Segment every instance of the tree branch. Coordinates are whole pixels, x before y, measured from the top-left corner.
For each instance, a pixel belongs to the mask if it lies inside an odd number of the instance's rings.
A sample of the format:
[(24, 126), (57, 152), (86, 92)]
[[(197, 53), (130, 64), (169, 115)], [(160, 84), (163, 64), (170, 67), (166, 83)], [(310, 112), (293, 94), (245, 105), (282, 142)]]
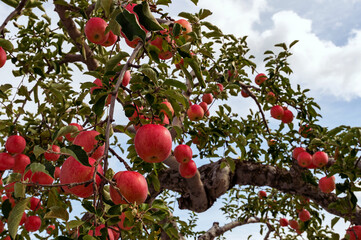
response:
[(21, 0), (21, 1), (18, 5), (14, 10), (14, 11), (10, 13), (8, 17), (5, 19), (3, 23), (0, 27), (0, 32), (3, 37), (4, 35), (4, 31), (5, 27), (12, 18), (17, 15), (20, 15), (22, 10), (25, 6), (28, 0)]

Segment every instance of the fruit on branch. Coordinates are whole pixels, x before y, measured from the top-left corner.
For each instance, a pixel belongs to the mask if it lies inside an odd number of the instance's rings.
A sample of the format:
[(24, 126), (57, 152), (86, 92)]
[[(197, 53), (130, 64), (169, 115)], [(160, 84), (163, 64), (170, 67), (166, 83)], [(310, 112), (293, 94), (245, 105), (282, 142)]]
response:
[(54, 174), (54, 179), (58, 179), (60, 175), (60, 171), (61, 171), (60, 167), (55, 167)]
[(292, 122), (294, 117), (293, 113), (289, 110), (288, 109), (284, 110), (284, 113), (281, 119), (283, 123), (288, 124)]
[(121, 34), (124, 38), (127, 45), (132, 48), (135, 48), (141, 40), (139, 37), (134, 38), (132, 41), (128, 40), (125, 34), (121, 32)]
[(25, 170), (27, 165), (29, 165), (31, 162), (30, 158), (26, 155), (22, 154), (18, 154), (14, 155), (14, 167), (12, 168), (14, 172), (15, 172), (23, 174)]
[(185, 144), (180, 144), (174, 149), (174, 153), (173, 153), (177, 161), (177, 162), (182, 163), (186, 163), (193, 159), (192, 158), (193, 153), (191, 147)]
[(7, 56), (5, 51), (1, 46), (0, 49), (0, 68), (3, 67), (7, 59)]
[(261, 199), (263, 199), (267, 197), (267, 193), (264, 191), (262, 190), (258, 192), (258, 197)]
[(127, 70), (124, 74), (124, 76), (122, 82), (122, 86), (126, 87), (129, 83), (131, 78), (131, 74), (129, 70)]
[(245, 98), (248, 98), (250, 96), (246, 90), (242, 89), (241, 91), (241, 95)]
[(299, 219), (303, 222), (309, 221), (311, 217), (309, 211), (305, 209), (302, 209), (299, 213)]
[(42, 222), (40, 218), (41, 217), (35, 216), (29, 216), (26, 221), (24, 227), (26, 230), (26, 231), (30, 232), (34, 232), (40, 229), (41, 224)]
[(294, 148), (294, 149), (292, 153), (292, 157), (296, 160), (297, 160), (299, 154), (303, 152), (306, 152), (306, 149), (302, 147), (298, 147)]
[(320, 168), (324, 166), (328, 163), (328, 156), (325, 152), (319, 151), (315, 153), (314, 153), (312, 157), (312, 162), (315, 166)]
[(192, 27), (190, 23), (186, 20), (184, 19), (180, 19), (174, 22), (177, 23), (181, 25), (185, 30), (184, 29), (181, 33), (184, 37), (186, 41), (187, 41), (191, 40), (191, 36), (188, 35), (188, 33), (192, 32)]
[(312, 158), (311, 154), (307, 153), (309, 152), (304, 151), (304, 152), (299, 153), (297, 159), (298, 164), (302, 167), (308, 167), (312, 162)]
[(187, 115), (190, 120), (193, 121), (197, 121), (201, 120), (204, 116), (204, 111), (202, 107), (196, 104), (193, 104), (187, 111)]
[(282, 106), (278, 105), (276, 105), (272, 107), (271, 110), (271, 116), (276, 119), (281, 120), (284, 114), (284, 110)]
[(213, 91), (213, 96), (216, 97), (220, 94), (218, 93), (222, 93), (224, 89), (224, 86), (220, 83), (215, 84), (218, 86), (219, 91)]
[(203, 110), (205, 115), (208, 116), (210, 115), (208, 108), (208, 104), (204, 102), (202, 102), (198, 105), (201, 106)]
[(229, 79), (230, 78), (234, 76), (235, 77), (239, 76), (238, 75), (238, 73), (237, 69), (233, 70), (228, 70), (227, 74), (228, 72), (228, 75)]
[[(68, 157), (64, 162), (61, 168), (59, 179), (61, 184), (66, 184), (79, 183), (89, 181), (93, 179), (94, 172), (95, 168), (94, 165), (96, 162), (96, 160), (92, 158), (88, 158), (89, 163), (92, 167), (85, 166), (83, 165), (73, 157)], [(71, 193), (79, 197), (85, 198), (89, 197), (93, 195), (93, 184), (91, 181), (89, 184), (85, 184), (79, 185), (72, 187), (64, 186), (62, 187), (65, 192)], [(97, 171), (103, 175), (103, 170), (101, 165), (97, 165)], [(99, 186), (101, 179), (97, 174), (95, 180), (96, 184)]]
[(24, 211), (21, 219), (19, 225), (21, 225), (25, 224), (26, 220), (27, 220), (27, 216), (25, 212)]
[(268, 92), (266, 96), (266, 101), (273, 104), (276, 102), (276, 97), (274, 93), (272, 92)]
[[(103, 87), (103, 85), (102, 80), (101, 80), (97, 78), (98, 79), (96, 79), (92, 82), (98, 86), (95, 86), (90, 89), (90, 94), (93, 94), (93, 91), (96, 89), (102, 89)], [(112, 94), (108, 94), (108, 96), (105, 102), (105, 106), (106, 105), (108, 106), (111, 102), (111, 98)]]
[[(95, 159), (97, 160), (103, 156), (105, 148), (104, 144), (98, 146), (98, 140), (96, 140), (96, 135), (97, 137), (100, 133), (94, 130), (90, 130), (92, 131), (84, 131), (79, 133), (76, 137), (73, 142), (73, 144), (83, 147), (84, 151), (89, 154), (89, 153), (93, 152), (93, 153), (90, 157)], [(95, 147), (97, 149), (94, 151)]]
[[(79, 132), (75, 132), (73, 133), (69, 133), (65, 135), (65, 137), (69, 142), (73, 142), (75, 138), (78, 134)], [(81, 130), (82, 132), (83, 128), (83, 127), (77, 123), (71, 123), (68, 125), (76, 126), (80, 132)]]
[(15, 163), (15, 159), (8, 153), (3, 152), (1, 153), (0, 154), (0, 171), (4, 171), (8, 169), (12, 169), (13, 168)]
[(283, 227), (288, 226), (289, 222), (286, 218), (280, 218), (279, 222), (281, 227), (282, 225)]
[(195, 175), (197, 171), (197, 167), (194, 161), (193, 160), (189, 160), (191, 161), (185, 163), (181, 163), (179, 166), (179, 172), (182, 177), (187, 178), (191, 178)]
[(101, 44), (105, 42), (108, 38), (110, 33), (104, 33), (106, 32), (106, 28), (108, 25), (104, 19), (97, 17), (92, 17), (94, 18), (90, 18), (86, 24), (84, 30), (84, 32), (88, 40), (93, 43), (97, 44)]
[(7, 140), (5, 144), (5, 147), (8, 153), (13, 154), (18, 153), (22, 153), (25, 149), (26, 145), (26, 141), (25, 140), (22, 136), (16, 135), (11, 135)]
[(331, 193), (336, 187), (335, 180), (335, 176), (328, 177), (326, 176), (324, 177), (322, 177), (319, 181), (319, 187), (322, 192), (327, 193)]
[(134, 143), (135, 149), (139, 157), (145, 161), (145, 162), (152, 163), (162, 162), (170, 155), (172, 147), (172, 138), (170, 133), (168, 129), (160, 125), (154, 124), (146, 124), (139, 128), (136, 134), (134, 139)]
[(161, 102), (161, 105), (166, 105), (162, 107), (167, 108), (168, 108), (168, 110), (171, 114), (171, 115), (170, 117), (164, 109), (162, 109), (159, 111), (162, 113), (169, 118), (173, 118), (172, 117), (174, 114), (174, 110), (170, 102), (166, 101)]
[(115, 35), (110, 29), (109, 34), (108, 38), (104, 41), (104, 42), (99, 45), (101, 45), (105, 47), (111, 46), (114, 45), (118, 38), (117, 35)]
[(204, 95), (203, 93), (202, 100), (202, 101), (208, 104), (211, 104), (213, 101), (213, 95), (210, 93), (205, 93)]
[[(173, 57), (173, 53), (169, 50), (170, 47), (171, 49), (171, 46), (169, 46), (169, 41), (168, 41), (161, 36), (157, 36), (154, 40), (150, 41), (150, 44), (158, 48), (159, 49), (158, 58), (164, 60), (165, 60), (169, 59)], [(169, 49), (164, 49), (164, 45), (168, 45), (168, 48)]]
[(0, 221), (0, 235), (4, 230), (4, 222), (2, 221)]
[(360, 225), (356, 225), (346, 230), (346, 236), (347, 234), (350, 238), (348, 239), (352, 240), (361, 239), (361, 227)]
[(25, 181), (28, 181), (32, 183), (43, 184), (47, 185), (48, 184), (52, 184), (54, 180), (50, 175), (44, 172), (39, 171), (33, 173), (30, 169), (26, 171), (23, 177), (24, 182)]
[(44, 158), (49, 161), (55, 161), (59, 159), (60, 155), (61, 154), (56, 154), (61, 152), (60, 151), (60, 147), (56, 145), (52, 145), (51, 150), (56, 153), (50, 153), (49, 151), (48, 151), (44, 153)]
[(118, 225), (120, 229), (127, 231), (131, 230), (134, 226), (125, 226), (124, 223), (126, 216), (124, 212), (122, 212), (122, 214), (118, 217), (120, 218), (120, 222), (118, 222)]
[(289, 223), (290, 227), (296, 230), (299, 229), (299, 225), (297, 221), (295, 220), (290, 220)]
[[(105, 224), (101, 224), (95, 228), (95, 231), (91, 230), (89, 230), (88, 235), (93, 236), (102, 236), (101, 229), (105, 228), (106, 227)], [(107, 234), (108, 234), (106, 239), (109, 240), (114, 240), (114, 237), (113, 233), (110, 228), (107, 228)]]
[(312, 127), (311, 129), (307, 124), (305, 125), (301, 125), (299, 129), (299, 132), (303, 138), (304, 136), (305, 138), (309, 136), (309, 135), (312, 131)]
[(116, 184), (116, 187), (119, 188), (121, 195), (119, 193), (111, 184), (110, 189), (110, 194), (112, 201), (116, 204), (121, 204), (132, 203), (139, 204), (143, 203), (146, 199), (148, 194), (148, 187), (147, 182), (143, 175), (137, 172), (133, 171), (120, 171), (114, 175), (113, 180)]
[(37, 210), (41, 207), (41, 203), (40, 199), (35, 197), (31, 197), (30, 202), (30, 208), (32, 211), (36, 211)]
[(263, 73), (259, 73), (261, 74), (256, 75), (255, 79), (255, 83), (258, 85), (260, 85), (265, 81), (267, 80), (267, 76)]
[(52, 234), (55, 229), (55, 225), (49, 225), (46, 229), (46, 231), (49, 235)]

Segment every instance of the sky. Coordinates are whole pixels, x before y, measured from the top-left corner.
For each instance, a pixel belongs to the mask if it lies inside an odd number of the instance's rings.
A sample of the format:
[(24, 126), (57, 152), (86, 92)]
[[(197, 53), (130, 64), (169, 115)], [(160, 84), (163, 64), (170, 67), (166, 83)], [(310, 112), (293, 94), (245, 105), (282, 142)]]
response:
[[(357, 61), (361, 55), (361, 24), (359, 17), (361, 10), (361, 0), (271, 0), (200, 0), (197, 7), (189, 0), (174, 0), (175, 3), (166, 9), (170, 11), (172, 16), (177, 16), (178, 12), (185, 11), (193, 13), (198, 12), (200, 8), (210, 9), (214, 13), (206, 20), (215, 24), (225, 33), (231, 33), (238, 37), (248, 35), (248, 43), (252, 54), (256, 57), (257, 69), (259, 73), (265, 70), (263, 63), (263, 52), (269, 49), (273, 49), (274, 44), (284, 42), (288, 44), (295, 40), (300, 40), (291, 50), (294, 54), (289, 60), (294, 73), (289, 77), (293, 85), (300, 84), (302, 88), (307, 88), (311, 89), (310, 93), (320, 105), (322, 118), (320, 122), (323, 126), (334, 127), (340, 125), (360, 126), (361, 112), (361, 61)], [(197, 230), (204, 230), (209, 229), (214, 221), (219, 221), (221, 226), (227, 222), (217, 209), (221, 206), (218, 201), (214, 206), (205, 213), (200, 213)], [(256, 233), (252, 239), (258, 239), (259, 224), (237, 227), (231, 232), (225, 234), (226, 239), (235, 240), (247, 239), (249, 232)], [(249, 99), (231, 98), (228, 103), (239, 113), (247, 113), (249, 108), (252, 104)], [(0, 71), (5, 77), (4, 81), (14, 81), (12, 75), (5, 75), (11, 71), (11, 64), (6, 64)], [(0, 23), (9, 13), (9, 9), (0, 2)], [(343, 224), (337, 224), (336, 229), (342, 236), (347, 226)], [(188, 218), (188, 212), (177, 210), (174, 214)], [(242, 101), (246, 104), (236, 104)], [(325, 220), (330, 222), (330, 216)]]

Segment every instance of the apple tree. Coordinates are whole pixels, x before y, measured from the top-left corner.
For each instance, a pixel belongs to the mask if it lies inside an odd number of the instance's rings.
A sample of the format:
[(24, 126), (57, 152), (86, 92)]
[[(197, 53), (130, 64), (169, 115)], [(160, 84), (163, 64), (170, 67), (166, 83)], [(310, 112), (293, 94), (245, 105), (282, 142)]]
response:
[[(182, 12), (177, 16), (171, 16), (164, 7), (172, 4), (172, 0), (116, 1), (57, 0), (52, 2), (40, 0), (2, 0), (0, 6), (8, 5), (13, 8), (0, 27), (0, 71), (4, 73), (5, 67), (11, 66), (13, 79), (0, 85), (1, 108), (0, 113), (1, 151), (0, 155), (1, 189), (0, 238), (5, 239), (55, 238), (60, 239), (180, 239), (190, 238), (207, 239), (221, 238), (225, 232), (249, 223), (260, 223), (260, 231), (266, 238), (297, 239), (300, 235), (312, 239), (361, 239), (361, 211), (354, 192), (359, 191), (361, 130), (343, 125), (333, 129), (319, 125), (319, 105), (307, 94), (308, 90), (292, 83), (292, 70), (288, 60), (297, 41), (278, 44), (264, 53), (264, 73), (259, 72), (247, 43), (247, 38), (224, 33), (206, 18), (213, 13), (205, 9), (195, 13)], [(217, 222), (202, 231), (195, 231), (197, 214), (208, 210), (217, 200), (223, 203), (221, 209), (229, 222), (221, 227)], [(229, 104), (229, 98), (243, 104), (245, 97), (254, 103), (247, 114), (238, 114), (236, 105)], [(351, 225), (342, 236), (333, 232), (333, 226), (341, 218)], [(187, 209), (193, 212), (189, 219), (181, 219), (173, 214), (175, 200), (180, 209)], [(325, 222), (322, 209), (335, 216), (331, 222)], [(80, 204), (84, 212), (69, 220), (69, 213), (77, 211)]]

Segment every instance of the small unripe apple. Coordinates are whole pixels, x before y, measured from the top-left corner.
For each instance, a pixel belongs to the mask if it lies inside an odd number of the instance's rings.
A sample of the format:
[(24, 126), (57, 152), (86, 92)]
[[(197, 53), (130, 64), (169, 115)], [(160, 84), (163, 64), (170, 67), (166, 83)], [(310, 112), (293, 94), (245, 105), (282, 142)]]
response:
[(241, 90), (241, 94), (244, 98), (248, 98), (249, 96), (248, 92), (245, 90), (243, 89)]
[(346, 235), (348, 235), (351, 237), (348, 239), (352, 240), (356, 240), (357, 238), (357, 240), (361, 239), (361, 227), (360, 225), (356, 225), (346, 230)]
[(267, 76), (263, 73), (258, 74), (255, 78), (255, 82), (257, 85), (261, 85), (263, 82), (267, 80)]
[(174, 155), (176, 159), (179, 163), (185, 163), (190, 161), (191, 159), (192, 161), (192, 154), (193, 156), (192, 150), (188, 145), (184, 144), (179, 144), (174, 150)]
[(274, 93), (272, 92), (268, 92), (266, 96), (266, 101), (270, 103), (275, 103), (276, 101), (276, 97)]
[(96, 17), (92, 17), (94, 18), (90, 18), (86, 24), (84, 30), (86, 36), (89, 41), (96, 44), (101, 44), (107, 40), (109, 36), (109, 31), (108, 33), (104, 33), (106, 32), (106, 28), (108, 25), (102, 18)]
[(290, 227), (296, 230), (299, 228), (299, 225), (297, 221), (295, 220), (290, 220), (289, 223)]
[(271, 116), (276, 119), (281, 120), (284, 114), (284, 110), (282, 106), (278, 105), (276, 105), (272, 107), (271, 110)]
[(288, 226), (289, 222), (286, 218), (280, 218), (279, 222), (281, 227), (282, 225), (283, 227)]
[(1, 46), (0, 49), (0, 68), (3, 67), (7, 59), (7, 56), (5, 51)]
[(315, 166), (320, 168), (324, 166), (328, 163), (328, 156), (325, 152), (319, 151), (315, 153), (314, 153), (312, 157), (312, 161)]
[(41, 207), (41, 203), (40, 199), (39, 199), (35, 197), (31, 197), (30, 202), (30, 208), (32, 211), (36, 211), (37, 210)]
[(54, 153), (46, 152), (44, 154), (44, 158), (49, 161), (55, 161), (59, 159), (60, 155), (61, 154), (56, 154), (61, 152), (60, 151), (60, 147), (56, 145), (52, 145), (52, 151), (56, 153)]
[(267, 197), (267, 193), (264, 191), (262, 190), (258, 192), (258, 196), (261, 200), (262, 199)]
[(327, 193), (331, 193), (336, 187), (335, 180), (335, 176), (328, 177), (326, 176), (324, 177), (322, 177), (319, 181), (319, 187), (322, 192)]
[(213, 95), (210, 93), (205, 93), (204, 95), (203, 93), (202, 100), (202, 101), (208, 104), (211, 104), (213, 101)]
[(305, 152), (306, 150), (305, 148), (301, 147), (297, 147), (293, 150), (292, 157), (297, 160), (298, 156), (301, 152)]
[(297, 160), (298, 164), (302, 167), (308, 167), (312, 162), (312, 157), (310, 153), (309, 155), (309, 153), (305, 151), (306, 152), (302, 152), (298, 154)]
[(288, 124), (292, 122), (294, 117), (293, 113), (289, 110), (288, 109), (284, 110), (284, 113), (281, 119), (283, 123)]
[(179, 166), (179, 172), (182, 177), (187, 178), (191, 178), (195, 175), (197, 171), (197, 167), (194, 161), (193, 160), (189, 160), (191, 161), (185, 163), (181, 163)]
[(305, 209), (302, 209), (299, 213), (299, 219), (303, 222), (309, 221), (311, 217), (309, 211)]
[(30, 232), (34, 232), (40, 229), (41, 224), (42, 222), (40, 218), (41, 217), (35, 216), (29, 216), (26, 221), (24, 227), (26, 230), (26, 231)]
[(49, 225), (46, 229), (46, 231), (49, 235), (52, 234), (52, 233), (55, 229), (55, 225)]
[(0, 154), (0, 171), (4, 171), (8, 169), (12, 169), (13, 168), (15, 163), (15, 159), (8, 153), (3, 152), (1, 153)]
[[(73, 133), (69, 133), (65, 135), (65, 137), (69, 142), (73, 142), (73, 140), (74, 140), (76, 136), (79, 132), (75, 132)], [(77, 123), (71, 123), (68, 125), (76, 126), (80, 132), (81, 131), (83, 130), (83, 127)]]
[(6, 142), (5, 147), (8, 153), (13, 154), (18, 153), (22, 153), (24, 150), (26, 146), (26, 142), (24, 138), (21, 136), (17, 135), (13, 135), (9, 137)]
[(204, 116), (204, 111), (201, 106), (197, 105), (198, 104), (193, 104), (187, 111), (187, 115), (190, 120), (193, 121), (197, 121), (201, 120)]

